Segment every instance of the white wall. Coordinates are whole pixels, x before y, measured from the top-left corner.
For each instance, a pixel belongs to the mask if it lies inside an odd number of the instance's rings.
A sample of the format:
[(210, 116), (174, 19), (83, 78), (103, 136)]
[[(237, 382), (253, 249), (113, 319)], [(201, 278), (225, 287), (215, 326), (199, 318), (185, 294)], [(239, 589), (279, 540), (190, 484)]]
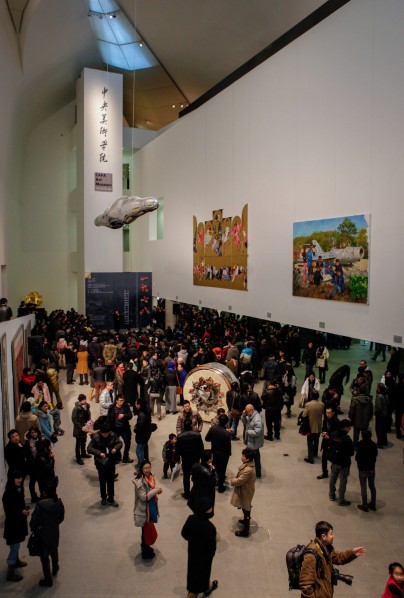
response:
[(73, 169), (72, 164), (75, 160), (75, 152), (73, 151), (72, 130), (74, 126), (74, 103), (70, 103), (40, 124), (29, 136), (25, 145), (23, 180), (21, 194), (21, 218), (19, 224), (21, 235), (18, 269), (15, 273), (15, 284), (18, 298), (23, 299), (30, 291), (37, 291), (43, 295), (44, 305), (49, 311), (56, 308), (67, 309), (77, 306), (76, 275), (72, 272), (71, 253), (76, 251), (74, 230), (76, 226), (76, 216), (70, 195), (75, 186), (75, 163)]
[[(131, 225), (134, 269), (153, 271), (153, 294), (164, 297), (226, 310), (230, 304), (235, 312), (265, 318), (270, 311), (274, 320), (317, 329), (321, 320), (330, 332), (393, 343), (393, 335), (404, 335), (403, 305), (404, 279), (399, 269), (404, 225), (403, 189), (404, 121), (404, 3), (399, 0), (353, 0), (341, 9), (199, 109), (183, 119), (135, 155), (140, 195), (165, 196), (165, 240), (149, 242), (148, 223), (143, 218)], [(356, 214), (371, 213), (370, 283), (369, 306), (292, 297), (292, 222)], [(249, 252), (248, 293), (192, 286), (192, 215), (200, 220), (209, 219), (212, 210), (222, 208), (225, 216), (239, 213), (245, 203), (249, 203)]]

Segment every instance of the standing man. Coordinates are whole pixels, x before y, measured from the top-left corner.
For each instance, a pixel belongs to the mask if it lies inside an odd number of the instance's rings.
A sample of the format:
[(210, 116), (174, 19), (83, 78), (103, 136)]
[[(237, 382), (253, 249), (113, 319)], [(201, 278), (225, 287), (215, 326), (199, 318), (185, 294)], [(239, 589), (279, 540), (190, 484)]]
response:
[(265, 438), (270, 441), (273, 441), (275, 434), (275, 439), (280, 440), (281, 414), (284, 405), (283, 394), (277, 382), (274, 380), (267, 383), (267, 384), (261, 398), (262, 398), (262, 404), (265, 411), (265, 418), (267, 430), (267, 434)]
[(133, 416), (129, 405), (120, 394), (118, 394), (115, 403), (110, 406), (108, 412), (108, 416), (111, 430), (115, 432), (119, 438), (120, 436), (124, 443), (124, 452), (122, 462), (125, 463), (133, 463), (134, 459), (129, 458), (129, 452), (131, 444), (131, 431), (129, 422)]
[(95, 463), (98, 471), (101, 499), (101, 504), (104, 505), (108, 504), (114, 507), (118, 507), (119, 505), (114, 498), (115, 465), (118, 451), (122, 448), (122, 443), (114, 432), (111, 432), (108, 423), (101, 426), (100, 430), (95, 433), (88, 447), (88, 453), (95, 455)]
[(108, 415), (109, 407), (114, 404), (116, 396), (113, 386), (113, 382), (106, 382), (106, 386), (101, 393), (99, 398), (100, 408), (100, 416)]
[(69, 342), (67, 346), (63, 351), (65, 359), (66, 367), (66, 384), (73, 384), (74, 382), (73, 376), (77, 361), (76, 353), (73, 347), (73, 343)]
[(256, 471), (256, 477), (261, 479), (261, 470), (260, 449), (264, 443), (264, 428), (261, 416), (254, 408), (253, 404), (248, 404), (245, 409), (242, 415), (242, 420), (245, 427), (245, 445), (254, 452), (254, 459)]
[[(366, 430), (362, 432), (362, 439), (358, 444), (355, 458), (357, 462), (361, 491), (362, 504), (357, 505), (358, 509), (367, 512), (370, 510), (376, 511), (376, 498), (375, 475), (375, 468), (378, 452), (376, 443), (371, 440), (372, 434), (370, 430)], [(369, 504), (367, 500), (367, 483), (371, 494), (371, 499)]]
[(315, 527), (315, 538), (308, 546), (308, 550), (304, 556), (300, 576), (300, 582), (301, 598), (332, 598), (334, 592), (332, 580), (332, 572), (333, 565), (343, 565), (350, 562), (356, 558), (365, 554), (366, 550), (364, 547), (358, 547), (340, 552), (333, 549), (334, 534), (332, 525), (325, 521), (319, 521)]
[(200, 415), (197, 411), (192, 411), (191, 405), (189, 401), (185, 400), (183, 403), (183, 411), (179, 414), (177, 419), (176, 430), (177, 436), (182, 433), (185, 429), (184, 425), (186, 420), (190, 419), (191, 423), (191, 429), (195, 431), (201, 432), (203, 427), (203, 421)]
[(323, 479), (328, 478), (327, 456), (330, 437), (331, 437), (332, 433), (336, 431), (340, 427), (340, 423), (336, 413), (336, 408), (334, 403), (325, 403), (325, 415), (323, 420), (322, 431), (322, 441), (321, 445), (322, 457), (322, 474), (316, 477), (319, 479)]
[(226, 469), (231, 453), (231, 432), (227, 429), (228, 421), (228, 416), (222, 413), (219, 417), (218, 425), (211, 426), (205, 438), (205, 442), (211, 442), (213, 457), (213, 464), (216, 470), (218, 481), (218, 492), (222, 493), (226, 491), (225, 480)]
[(181, 495), (184, 499), (188, 499), (190, 495), (190, 477), (192, 465), (199, 462), (204, 447), (200, 432), (192, 430), (192, 423), (190, 418), (184, 420), (184, 431), (178, 436), (177, 443), (177, 448), (178, 454), (181, 458), (182, 462), (183, 478), (183, 487), (184, 491)]
[(340, 477), (340, 483), (338, 493), (338, 506), (349, 506), (351, 503), (345, 499), (345, 495), (348, 477), (350, 472), (351, 458), (354, 454), (354, 446), (352, 440), (348, 435), (351, 429), (352, 425), (349, 420), (345, 419), (340, 422), (340, 429), (333, 433), (330, 438), (328, 450), (328, 460), (331, 461), (331, 473), (329, 485), (329, 497), (331, 501), (336, 501), (336, 481)]
[(82, 429), (91, 417), (90, 406), (86, 400), (86, 395), (80, 393), (72, 413), (73, 435), (76, 440), (75, 452), (76, 456), (76, 462), (80, 465), (84, 465), (83, 458), (87, 458), (91, 457), (86, 453), (86, 445), (87, 433)]
[(373, 405), (372, 398), (365, 394), (353, 395), (349, 410), (349, 418), (353, 425), (354, 431), (353, 438), (354, 446), (357, 446), (359, 439), (360, 432), (368, 429), (370, 421), (373, 417)]
[(308, 463), (314, 464), (314, 457), (318, 457), (318, 449), (320, 433), (322, 428), (322, 423), (324, 408), (323, 403), (319, 401), (319, 393), (313, 390), (311, 394), (311, 399), (307, 402), (303, 411), (303, 417), (308, 417), (310, 428), (310, 432), (307, 436), (308, 457), (303, 460)]

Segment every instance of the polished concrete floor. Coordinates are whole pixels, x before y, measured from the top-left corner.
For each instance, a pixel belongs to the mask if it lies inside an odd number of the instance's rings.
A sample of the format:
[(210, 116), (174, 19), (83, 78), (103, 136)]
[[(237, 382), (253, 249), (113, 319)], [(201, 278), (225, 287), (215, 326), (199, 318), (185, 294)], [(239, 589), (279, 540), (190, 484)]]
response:
[[(329, 501), (327, 480), (317, 480), (316, 476), (321, 473), (320, 459), (315, 465), (305, 464), (306, 442), (297, 432), (295, 405), (293, 419), (284, 419), (280, 442), (267, 442), (262, 450), (263, 478), (257, 481), (252, 514), (253, 522), (251, 535), (248, 539), (236, 538), (234, 534), (239, 513), (230, 505), (230, 492), (217, 495), (214, 522), (218, 532), (217, 552), (213, 564), (212, 576), (220, 581), (216, 595), (225, 598), (252, 595), (258, 597), (285, 598), (298, 593), (289, 594), (285, 557), (287, 550), (295, 544), (308, 542), (313, 536), (314, 523), (325, 518), (334, 525), (336, 549), (365, 545), (368, 554), (343, 568), (343, 572), (355, 575), (353, 586), (349, 588), (340, 582), (335, 592), (336, 597), (381, 598), (387, 577), (387, 567), (390, 562), (404, 560), (404, 513), (403, 442), (390, 435), (390, 447), (379, 452), (376, 482), (378, 494), (378, 512), (363, 513), (355, 506), (361, 502), (356, 464), (352, 464), (346, 497), (353, 502), (350, 507), (340, 507)], [(65, 386), (65, 372), (61, 372), (65, 408), (62, 418), (65, 435), (56, 446), (57, 472), (60, 477), (59, 493), (66, 506), (66, 518), (61, 527), (60, 571), (53, 588), (39, 588), (37, 584), (41, 574), (39, 559), (28, 557), (26, 545), (22, 547), (21, 554), (30, 564), (23, 570), (24, 580), (18, 583), (6, 582), (6, 546), (4, 540), (0, 545), (0, 594), (8, 595), (86, 597), (113, 596), (186, 597), (186, 576), (187, 546), (179, 532), (190, 511), (181, 496), (182, 480), (162, 480), (161, 448), (169, 433), (175, 431), (175, 416), (169, 415), (159, 423), (150, 443), (150, 452), (154, 473), (164, 490), (160, 498), (159, 536), (155, 547), (157, 556), (153, 562), (143, 562), (140, 557), (140, 530), (133, 524), (133, 465), (118, 465), (119, 479), (116, 485), (116, 498), (120, 505), (118, 509), (100, 506), (97, 472), (92, 460), (87, 460), (84, 466), (76, 465), (74, 458), (74, 444), (70, 415), (81, 386)], [(348, 351), (333, 351), (329, 361), (331, 372), (344, 363), (349, 363), (354, 373), (361, 358), (370, 358), (369, 346), (357, 343)], [(227, 471), (234, 473), (240, 461), (242, 445), (241, 441), (232, 443), (233, 452)], [(370, 362), (376, 380), (380, 379), (386, 364)], [(303, 383), (303, 366), (298, 371), (298, 382)], [(347, 396), (342, 402), (346, 414), (349, 401)], [(98, 406), (92, 403), (93, 416), (97, 415)]]

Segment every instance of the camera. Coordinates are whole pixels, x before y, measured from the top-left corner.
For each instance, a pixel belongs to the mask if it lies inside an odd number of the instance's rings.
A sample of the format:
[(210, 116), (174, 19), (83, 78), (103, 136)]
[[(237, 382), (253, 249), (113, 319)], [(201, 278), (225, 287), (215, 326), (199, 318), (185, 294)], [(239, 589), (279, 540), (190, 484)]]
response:
[(352, 585), (353, 581), (353, 576), (349, 575), (341, 574), (339, 570), (333, 567), (332, 572), (332, 585), (335, 586), (337, 585), (338, 581), (341, 581), (350, 586)]

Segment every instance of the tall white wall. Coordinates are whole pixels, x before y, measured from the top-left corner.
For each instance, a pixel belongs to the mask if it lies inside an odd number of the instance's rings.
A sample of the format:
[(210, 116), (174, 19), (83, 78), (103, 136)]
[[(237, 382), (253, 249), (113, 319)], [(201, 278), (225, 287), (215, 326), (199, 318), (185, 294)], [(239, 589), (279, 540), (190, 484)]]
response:
[(77, 306), (76, 275), (72, 270), (71, 253), (76, 251), (76, 211), (70, 194), (75, 187), (75, 163), (74, 140), (72, 136), (75, 110), (74, 103), (70, 103), (40, 124), (28, 137), (25, 148), (21, 196), (21, 217), (19, 225), (21, 233), (19, 262), (18, 271), (20, 276), (15, 276), (15, 284), (18, 295), (22, 300), (29, 291), (37, 291), (43, 295), (45, 307), (49, 310), (59, 308), (66, 309)]
[[(196, 111), (188, 115), (136, 154), (138, 193), (165, 198), (165, 233), (162, 241), (148, 241), (148, 222), (140, 218), (132, 227), (132, 261), (136, 269), (153, 271), (153, 295), (226, 310), (230, 304), (235, 312), (266, 318), (269, 311), (273, 320), (314, 328), (322, 321), (329, 332), (393, 343), (393, 335), (404, 335), (403, 305), (404, 279), (400, 270), (404, 224), (404, 169), (402, 165), (404, 150), (404, 3), (399, 0), (352, 0), (351, 2)], [(292, 297), (292, 222), (356, 214), (371, 213), (370, 280), (369, 306)], [(239, 213), (245, 203), (249, 203), (249, 250), (248, 293), (192, 286), (192, 215), (200, 220), (209, 219), (212, 210), (222, 208), (225, 216)]]

